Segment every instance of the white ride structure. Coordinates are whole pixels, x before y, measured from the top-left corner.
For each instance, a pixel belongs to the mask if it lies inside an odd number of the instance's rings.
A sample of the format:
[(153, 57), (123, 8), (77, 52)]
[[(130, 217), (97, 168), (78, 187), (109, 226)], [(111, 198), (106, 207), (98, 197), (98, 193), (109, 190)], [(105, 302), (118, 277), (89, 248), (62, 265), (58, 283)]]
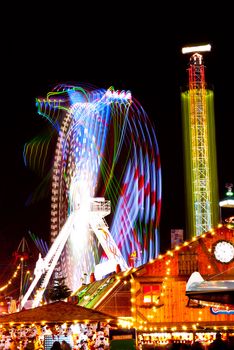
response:
[[(39, 306), (54, 270), (58, 262), (70, 234), (75, 228), (77, 229), (76, 223), (84, 214), (82, 207), (78, 205), (69, 216), (58, 236), (56, 238), (46, 256), (43, 259), (40, 254), (34, 270), (34, 278), (26, 293), (23, 297), (20, 303), (20, 309), (22, 309), (39, 283), (40, 281), (40, 286), (36, 291), (32, 305), (33, 308)], [(101, 197), (102, 198), (91, 198), (89, 201), (89, 210), (84, 212), (88, 213), (88, 220), (91, 228), (99, 241), (109, 260), (115, 261), (121, 268), (121, 270), (126, 270), (129, 268), (120, 251), (109, 231), (108, 226), (104, 217), (111, 213), (111, 203), (107, 200)]]

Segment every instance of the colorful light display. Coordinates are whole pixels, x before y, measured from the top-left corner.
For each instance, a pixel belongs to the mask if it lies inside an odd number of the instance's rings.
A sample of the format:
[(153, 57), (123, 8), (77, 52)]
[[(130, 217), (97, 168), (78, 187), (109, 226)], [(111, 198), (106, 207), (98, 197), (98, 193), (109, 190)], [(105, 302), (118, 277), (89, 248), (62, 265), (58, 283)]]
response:
[[(161, 171), (159, 151), (154, 129), (144, 109), (129, 91), (115, 91), (112, 87), (107, 90), (84, 84), (78, 86), (62, 84), (55, 87), (53, 91), (49, 93), (45, 99), (37, 98), (38, 113), (48, 119), (53, 126), (57, 133), (57, 141), (54, 155), (52, 175), (51, 220), (51, 241), (54, 242), (71, 214), (77, 211), (78, 215), (69, 226), (70, 232), (56, 270), (66, 276), (69, 288), (74, 291), (84, 282), (85, 276), (89, 276), (94, 270), (96, 265), (107, 261), (111, 254), (114, 258), (118, 255), (129, 266), (139, 266), (157, 257), (159, 250), (159, 225), (161, 206)], [(31, 162), (33, 143), (26, 146), (25, 153), (25, 159)], [(106, 241), (104, 245), (100, 243), (99, 236), (101, 229)], [(102, 217), (98, 216), (98, 210), (102, 210)], [(92, 207), (96, 208), (91, 217)]]

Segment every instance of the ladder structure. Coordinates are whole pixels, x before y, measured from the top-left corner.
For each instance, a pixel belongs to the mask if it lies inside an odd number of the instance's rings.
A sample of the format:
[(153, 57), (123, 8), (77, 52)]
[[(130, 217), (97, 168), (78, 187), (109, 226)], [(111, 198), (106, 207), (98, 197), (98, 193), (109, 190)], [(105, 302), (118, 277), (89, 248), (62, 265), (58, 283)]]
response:
[(204, 66), (202, 63), (202, 55), (196, 53), (190, 58), (189, 79), (190, 107), (191, 133), (191, 149), (192, 157), (191, 157), (193, 173), (193, 191), (194, 197), (195, 219), (196, 235), (199, 235), (211, 228), (211, 186), (209, 160), (210, 155), (209, 152), (208, 124), (207, 120), (206, 91), (206, 84), (205, 79)]
[(201, 45), (203, 46), (187, 47), (182, 49), (182, 53), (191, 53), (188, 71), (188, 89), (181, 94), (182, 100), (183, 127), (184, 147), (185, 176), (186, 210), (186, 231), (189, 238), (203, 234), (219, 223), (218, 193), (217, 168), (214, 111), (214, 94), (211, 88), (207, 88), (207, 83), (205, 77), (205, 69), (202, 52), (211, 51), (211, 45)]

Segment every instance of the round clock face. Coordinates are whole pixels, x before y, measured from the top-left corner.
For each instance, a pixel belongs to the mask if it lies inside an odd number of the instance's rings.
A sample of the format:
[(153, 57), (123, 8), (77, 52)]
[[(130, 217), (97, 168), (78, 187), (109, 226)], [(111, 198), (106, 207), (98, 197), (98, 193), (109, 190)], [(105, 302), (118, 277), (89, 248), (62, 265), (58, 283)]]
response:
[(225, 241), (220, 241), (214, 245), (214, 255), (217, 260), (223, 263), (228, 263), (232, 260), (234, 259), (234, 246), (231, 242)]

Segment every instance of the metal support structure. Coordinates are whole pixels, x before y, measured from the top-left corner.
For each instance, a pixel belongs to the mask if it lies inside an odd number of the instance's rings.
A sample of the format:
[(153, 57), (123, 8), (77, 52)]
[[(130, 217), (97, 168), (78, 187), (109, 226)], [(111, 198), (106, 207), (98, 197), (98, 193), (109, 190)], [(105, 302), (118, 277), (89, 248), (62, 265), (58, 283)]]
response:
[(195, 219), (196, 235), (199, 235), (207, 231), (211, 228), (211, 220), (210, 209), (211, 197), (209, 159), (208, 135), (207, 124), (206, 97), (206, 90), (205, 81), (204, 66), (202, 63), (202, 56), (197, 53), (192, 56), (189, 71), (189, 83), (190, 105), (191, 131), (192, 153), (192, 172), (195, 214)]

